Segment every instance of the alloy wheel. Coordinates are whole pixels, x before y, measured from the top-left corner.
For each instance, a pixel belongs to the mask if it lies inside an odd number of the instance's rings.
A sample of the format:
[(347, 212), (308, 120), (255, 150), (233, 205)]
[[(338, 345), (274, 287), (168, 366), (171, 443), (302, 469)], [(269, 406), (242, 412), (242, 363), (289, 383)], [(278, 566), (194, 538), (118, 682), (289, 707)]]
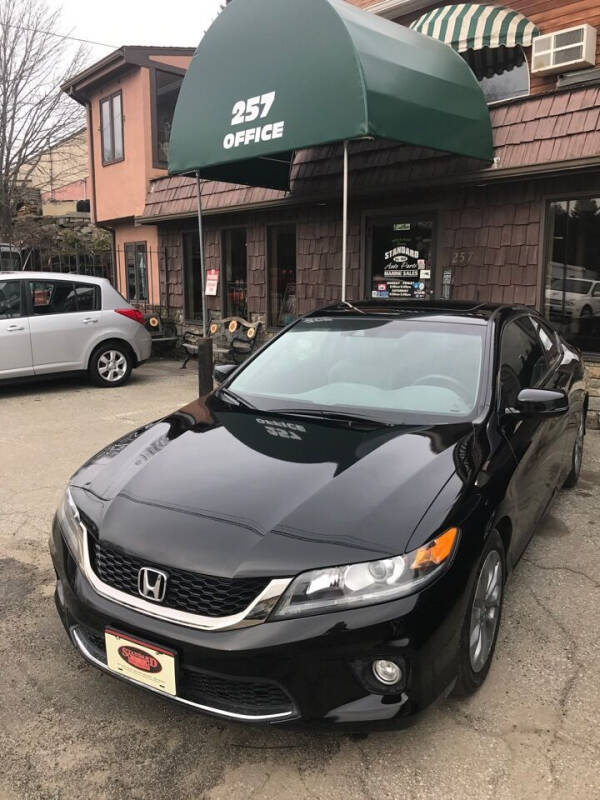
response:
[(501, 555), (495, 550), (490, 550), (482, 566), (478, 580), (471, 613), (469, 644), (469, 653), (471, 665), (474, 672), (479, 672), (485, 667), (494, 643), (495, 636), (499, 621), (503, 587), (503, 569)]
[(99, 375), (108, 382), (113, 383), (119, 381), (126, 375), (128, 367), (127, 359), (121, 352), (114, 350), (110, 350), (102, 353), (98, 360), (97, 365)]

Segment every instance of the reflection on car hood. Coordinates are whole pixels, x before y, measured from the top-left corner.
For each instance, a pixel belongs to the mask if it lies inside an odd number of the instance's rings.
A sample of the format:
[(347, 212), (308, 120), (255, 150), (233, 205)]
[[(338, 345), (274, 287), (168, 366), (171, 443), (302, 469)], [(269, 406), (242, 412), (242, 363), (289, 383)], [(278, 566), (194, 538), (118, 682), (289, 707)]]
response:
[(111, 445), (83, 466), (72, 479), (76, 502), (97, 525), (101, 539), (153, 563), (224, 576), (291, 575), (309, 568), (377, 559), (402, 553), (426, 510), (455, 471), (455, 460), (472, 431), (471, 424), (438, 425), (425, 428), (378, 428), (364, 431), (326, 422), (222, 408), (211, 412), (201, 400)]

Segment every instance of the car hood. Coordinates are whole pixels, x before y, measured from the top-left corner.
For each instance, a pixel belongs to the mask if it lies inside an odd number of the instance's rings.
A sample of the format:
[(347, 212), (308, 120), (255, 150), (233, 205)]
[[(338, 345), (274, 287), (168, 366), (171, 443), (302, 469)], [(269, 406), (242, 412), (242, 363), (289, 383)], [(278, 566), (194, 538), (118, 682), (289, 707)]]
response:
[(454, 424), (418, 428), (398, 427), (356, 428), (331, 423), (239, 410), (210, 410), (204, 402), (198, 400), (173, 415), (130, 434), (97, 454), (71, 478), (75, 501), (93, 523), (100, 540), (155, 564), (229, 577), (291, 575), (310, 568), (378, 559), (403, 553), (415, 529), (440, 491), (457, 471), (457, 460), (464, 468), (463, 444), (472, 438), (472, 424)]

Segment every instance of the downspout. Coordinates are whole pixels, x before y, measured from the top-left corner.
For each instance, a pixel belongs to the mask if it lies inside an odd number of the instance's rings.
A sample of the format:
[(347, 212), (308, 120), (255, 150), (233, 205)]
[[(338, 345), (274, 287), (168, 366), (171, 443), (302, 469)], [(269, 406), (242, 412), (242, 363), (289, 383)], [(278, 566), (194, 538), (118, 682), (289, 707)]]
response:
[(91, 101), (86, 101), (86, 110), (89, 135), (90, 159), (91, 197), (90, 195), (92, 223), (96, 224), (97, 217), (96, 208), (96, 192), (95, 169), (94, 134), (93, 136), (93, 122)]

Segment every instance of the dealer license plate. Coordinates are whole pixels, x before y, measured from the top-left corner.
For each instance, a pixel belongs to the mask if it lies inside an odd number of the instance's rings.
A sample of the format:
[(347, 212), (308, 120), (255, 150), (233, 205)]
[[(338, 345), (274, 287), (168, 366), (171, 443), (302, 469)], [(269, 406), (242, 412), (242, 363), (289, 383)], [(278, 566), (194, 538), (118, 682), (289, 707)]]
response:
[(108, 670), (124, 677), (131, 678), (138, 682), (171, 695), (176, 695), (176, 655), (173, 651), (152, 645), (114, 630), (106, 628), (105, 633), (105, 641)]

